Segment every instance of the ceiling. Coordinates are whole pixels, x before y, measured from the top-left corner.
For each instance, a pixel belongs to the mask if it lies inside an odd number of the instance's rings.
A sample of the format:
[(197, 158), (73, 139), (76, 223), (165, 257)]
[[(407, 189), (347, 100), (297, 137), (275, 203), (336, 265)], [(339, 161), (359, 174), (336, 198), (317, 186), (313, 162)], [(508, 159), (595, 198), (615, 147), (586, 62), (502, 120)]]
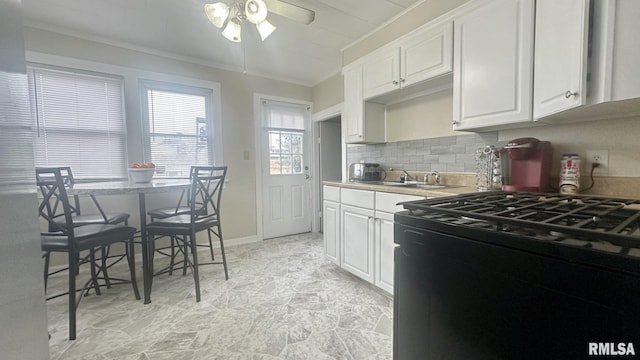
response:
[(242, 43), (233, 43), (223, 37), (220, 30), (210, 23), (203, 11), (203, 5), (207, 2), (213, 3), (217, 0), (22, 0), (24, 24), (28, 26), (177, 58), (211, 66), (312, 86), (339, 72), (342, 66), (341, 49), (359, 39), (414, 4), (417, 0), (286, 0), (287, 2), (314, 10), (316, 14), (314, 22), (308, 25), (301, 24), (275, 14), (269, 14), (267, 19), (277, 27), (276, 31), (262, 43), (254, 26), (245, 21), (242, 33)]

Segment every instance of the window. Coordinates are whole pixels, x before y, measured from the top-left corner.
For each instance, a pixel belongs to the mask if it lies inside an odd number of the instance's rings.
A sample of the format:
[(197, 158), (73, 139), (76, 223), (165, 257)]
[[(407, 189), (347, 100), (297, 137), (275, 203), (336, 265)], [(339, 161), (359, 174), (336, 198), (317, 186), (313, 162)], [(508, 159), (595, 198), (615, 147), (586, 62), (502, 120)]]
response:
[(304, 136), (305, 124), (306, 107), (298, 105), (269, 101), (262, 104), (265, 108), (265, 131), (267, 131), (269, 144), (269, 166), (271, 175), (303, 174), (304, 165), (304, 145), (303, 140)]
[(34, 120), (34, 149), (36, 166), (71, 166), (74, 172), (74, 176), (80, 179), (110, 179), (126, 177), (126, 140), (123, 98), (123, 81), (121, 77), (63, 68), (30, 65), (28, 69), (29, 89)]
[(212, 165), (214, 161), (213, 131), (211, 110), (213, 91), (208, 89), (171, 84), (144, 80), (142, 84), (142, 89), (145, 142), (145, 162), (152, 162), (156, 164), (156, 176), (161, 177), (188, 177), (191, 165)]

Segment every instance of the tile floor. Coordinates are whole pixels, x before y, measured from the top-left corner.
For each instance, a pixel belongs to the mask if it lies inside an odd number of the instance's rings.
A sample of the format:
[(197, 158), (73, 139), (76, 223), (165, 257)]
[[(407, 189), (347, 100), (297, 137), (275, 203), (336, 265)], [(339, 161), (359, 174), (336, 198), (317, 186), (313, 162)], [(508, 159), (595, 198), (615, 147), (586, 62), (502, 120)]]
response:
[[(48, 301), (51, 359), (185, 360), (202, 359), (392, 359), (392, 298), (381, 290), (355, 277), (324, 259), (321, 234), (309, 233), (264, 241), (260, 243), (229, 247), (227, 253), (230, 280), (225, 281), (222, 265), (201, 266), (202, 302), (195, 303), (193, 280), (190, 274), (162, 275), (154, 279), (151, 305), (143, 305), (142, 301), (135, 301), (130, 285), (120, 285), (104, 291), (101, 296), (90, 295), (82, 300), (78, 312), (78, 332), (76, 341), (68, 341), (68, 324), (65, 297)], [(66, 288), (66, 273), (50, 281), (50, 291)], [(116, 267), (127, 273), (125, 264)], [(156, 267), (164, 259), (156, 257)]]

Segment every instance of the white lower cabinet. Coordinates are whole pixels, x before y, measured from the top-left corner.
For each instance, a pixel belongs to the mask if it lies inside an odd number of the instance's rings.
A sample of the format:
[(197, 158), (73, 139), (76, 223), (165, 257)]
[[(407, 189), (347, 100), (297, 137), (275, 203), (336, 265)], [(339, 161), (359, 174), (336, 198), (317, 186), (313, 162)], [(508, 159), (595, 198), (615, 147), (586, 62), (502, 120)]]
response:
[[(326, 258), (339, 265), (344, 269), (392, 294), (393, 290), (394, 268), (394, 212), (403, 210), (402, 206), (396, 205), (401, 202), (424, 199), (418, 196), (342, 188), (339, 196), (333, 196), (331, 201), (326, 198), (323, 204), (323, 224), (325, 252)], [(338, 212), (340, 217), (335, 218)]]
[(374, 282), (374, 210), (341, 204), (340, 215), (341, 213), (341, 225), (342, 229), (341, 234), (342, 252), (341, 267), (344, 269), (369, 282)]
[(374, 284), (388, 292), (393, 294), (394, 264), (394, 250), (395, 246), (394, 239), (394, 217), (393, 213), (380, 212), (376, 212), (376, 221), (377, 223), (375, 241), (375, 275)]
[(323, 230), (325, 257), (337, 265), (340, 265), (340, 208), (339, 202), (325, 200), (323, 203)]

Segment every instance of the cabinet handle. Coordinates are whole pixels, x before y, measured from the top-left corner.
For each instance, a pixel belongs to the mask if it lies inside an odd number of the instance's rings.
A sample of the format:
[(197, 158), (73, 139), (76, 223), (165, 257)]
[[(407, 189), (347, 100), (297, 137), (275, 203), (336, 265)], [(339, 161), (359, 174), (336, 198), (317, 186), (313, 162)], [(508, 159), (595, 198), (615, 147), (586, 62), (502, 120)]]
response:
[(399, 80), (403, 83), (407, 80), (403, 78), (402, 78)]
[(456, 120), (452, 121), (452, 125), (454, 125), (455, 126), (460, 124), (460, 122), (458, 121), (454, 121)]
[(569, 99), (569, 98), (573, 96), (577, 96), (579, 94), (576, 92), (567, 91), (565, 94), (565, 98)]
[(400, 83), (399, 82), (395, 80), (392, 82), (394, 86), (395, 84), (396, 86)]

